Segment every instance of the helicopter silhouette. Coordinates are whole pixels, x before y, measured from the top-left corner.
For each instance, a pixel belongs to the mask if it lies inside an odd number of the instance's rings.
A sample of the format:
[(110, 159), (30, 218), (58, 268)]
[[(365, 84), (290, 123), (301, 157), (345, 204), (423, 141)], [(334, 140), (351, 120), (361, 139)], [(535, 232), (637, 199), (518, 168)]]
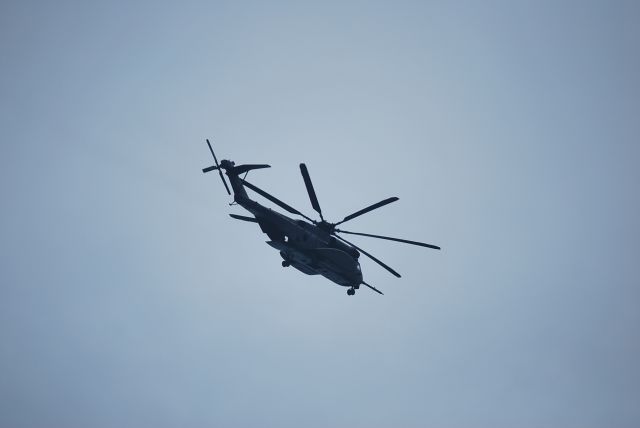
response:
[[(364, 281), (359, 261), (360, 253), (365, 255), (399, 279), (400, 274), (374, 256), (337, 234), (348, 234), (376, 238), (398, 242), (440, 250), (438, 246), (415, 241), (338, 229), (337, 226), (378, 208), (397, 201), (398, 197), (391, 197), (366, 207), (345, 217), (339, 222), (331, 223), (324, 219), (307, 167), (304, 163), (300, 163), (300, 169), (312, 207), (320, 215), (320, 221), (313, 220), (301, 212), (245, 180), (249, 171), (257, 169), (270, 168), (268, 164), (245, 164), (236, 166), (234, 162), (226, 159), (219, 163), (210, 143), (206, 138), (207, 144), (216, 164), (203, 169), (203, 173), (217, 170), (228, 194), (232, 194), (223, 175), (228, 176), (233, 192), (234, 202), (250, 212), (254, 217), (230, 214), (232, 218), (243, 221), (257, 223), (261, 229), (271, 240), (266, 243), (280, 252), (283, 267), (292, 267), (308, 275), (320, 275), (341, 286), (348, 287), (347, 294), (351, 297), (362, 284), (378, 293), (383, 294), (380, 290)], [(277, 205), (289, 213), (302, 217), (308, 221), (294, 219), (268, 208), (249, 198), (245, 188), (249, 189)]]

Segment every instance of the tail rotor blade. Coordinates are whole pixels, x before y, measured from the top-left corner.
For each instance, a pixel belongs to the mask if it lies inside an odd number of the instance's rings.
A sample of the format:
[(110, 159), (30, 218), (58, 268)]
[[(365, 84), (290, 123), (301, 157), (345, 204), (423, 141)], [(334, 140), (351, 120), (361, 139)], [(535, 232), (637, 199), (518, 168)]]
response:
[(352, 243), (341, 237), (337, 235), (333, 235), (333, 236), (342, 241), (357, 249), (357, 250), (371, 259), (375, 262), (377, 263), (388, 271), (395, 276), (399, 278), (401, 277), (401, 275), (381, 261), (376, 258), (372, 255), (363, 250)]
[(347, 216), (341, 221), (335, 224), (336, 225), (343, 223), (359, 216), (388, 204), (400, 199), (396, 197), (392, 197), (387, 199), (386, 199), (375, 204), (369, 206), (352, 214)]
[(228, 194), (231, 195), (230, 189), (229, 188), (227, 184), (223, 174), (221, 170), (219, 169), (218, 168), (219, 175), (223, 183)]
[(204, 173), (210, 172), (211, 171), (216, 170), (219, 168), (216, 166), (211, 166), (206, 168), (205, 168), (201, 171)]
[(321, 219), (324, 220), (322, 214), (320, 206), (309, 174), (306, 166), (304, 163), (300, 163), (300, 168), (305, 184), (312, 206), (317, 213), (319, 214)]
[(209, 139), (206, 139), (207, 144), (214, 159), (215, 164), (219, 169), (219, 164), (217, 159), (213, 150), (210, 142)]
[(215, 165), (215, 167), (211, 167), (203, 169), (203, 172), (208, 172), (212, 170), (217, 169), (219, 173), (219, 175), (223, 183), (228, 194), (231, 195), (231, 193), (223, 174), (220, 168), (220, 166), (213, 150), (210, 142), (209, 139), (206, 139), (207, 144), (214, 159)]

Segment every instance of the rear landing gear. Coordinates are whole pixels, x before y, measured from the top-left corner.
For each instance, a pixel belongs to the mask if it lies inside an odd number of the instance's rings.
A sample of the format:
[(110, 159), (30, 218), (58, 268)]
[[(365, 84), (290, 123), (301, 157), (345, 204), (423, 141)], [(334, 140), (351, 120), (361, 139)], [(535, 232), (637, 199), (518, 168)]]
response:
[(347, 290), (347, 295), (352, 296), (355, 294), (355, 289), (352, 287)]
[(291, 263), (289, 261), (285, 260), (286, 261), (282, 261), (282, 264), (281, 262), (282, 267), (286, 267), (290, 266)]

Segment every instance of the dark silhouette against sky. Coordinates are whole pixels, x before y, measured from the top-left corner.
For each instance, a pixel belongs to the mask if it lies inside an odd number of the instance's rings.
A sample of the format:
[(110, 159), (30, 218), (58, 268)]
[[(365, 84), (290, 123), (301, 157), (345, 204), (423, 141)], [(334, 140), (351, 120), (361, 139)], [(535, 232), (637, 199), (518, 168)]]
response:
[[(8, 1), (0, 5), (0, 131), (0, 184), (2, 203), (0, 214), (0, 426), (7, 427), (301, 427), (637, 427), (640, 422), (640, 300), (638, 263), (640, 230), (639, 9), (635, 1), (359, 2), (152, 2)], [(309, 215), (312, 211), (298, 164), (307, 164), (326, 219), (335, 219), (393, 195), (399, 201), (351, 221), (349, 228), (439, 244), (443, 252), (353, 235), (350, 239), (403, 274), (399, 280), (368, 259), (361, 260), (364, 280), (385, 291), (383, 297), (362, 288), (354, 298), (325, 278), (288, 271), (257, 226), (228, 217), (246, 212), (234, 206), (215, 174), (201, 174), (212, 160), (203, 139), (212, 137), (218, 158), (273, 166), (249, 173), (251, 182)]]

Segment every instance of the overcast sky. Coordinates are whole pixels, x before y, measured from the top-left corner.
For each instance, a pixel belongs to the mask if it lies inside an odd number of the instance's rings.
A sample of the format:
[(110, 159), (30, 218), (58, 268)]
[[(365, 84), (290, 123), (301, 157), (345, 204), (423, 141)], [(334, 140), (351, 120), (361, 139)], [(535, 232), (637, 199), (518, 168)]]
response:
[[(572, 427), (636, 427), (640, 425), (640, 119), (640, 8), (636, 1), (342, 2), (59, 2), (3, 1), (0, 10), (0, 425), (4, 427)], [(352, 240), (403, 274), (399, 280), (366, 258), (361, 260), (365, 280), (385, 292), (383, 297), (363, 288), (353, 297), (326, 279), (285, 268), (256, 225), (230, 219), (228, 213), (246, 214), (230, 201), (216, 175), (200, 173), (212, 160), (203, 139), (212, 138), (218, 157), (246, 163), (269, 163), (272, 169), (250, 172), (249, 180), (311, 216), (312, 211), (297, 165), (307, 164), (326, 218), (335, 221), (369, 204), (394, 195), (401, 200), (350, 222), (348, 229), (420, 240), (443, 246), (442, 252), (361, 237)]]

